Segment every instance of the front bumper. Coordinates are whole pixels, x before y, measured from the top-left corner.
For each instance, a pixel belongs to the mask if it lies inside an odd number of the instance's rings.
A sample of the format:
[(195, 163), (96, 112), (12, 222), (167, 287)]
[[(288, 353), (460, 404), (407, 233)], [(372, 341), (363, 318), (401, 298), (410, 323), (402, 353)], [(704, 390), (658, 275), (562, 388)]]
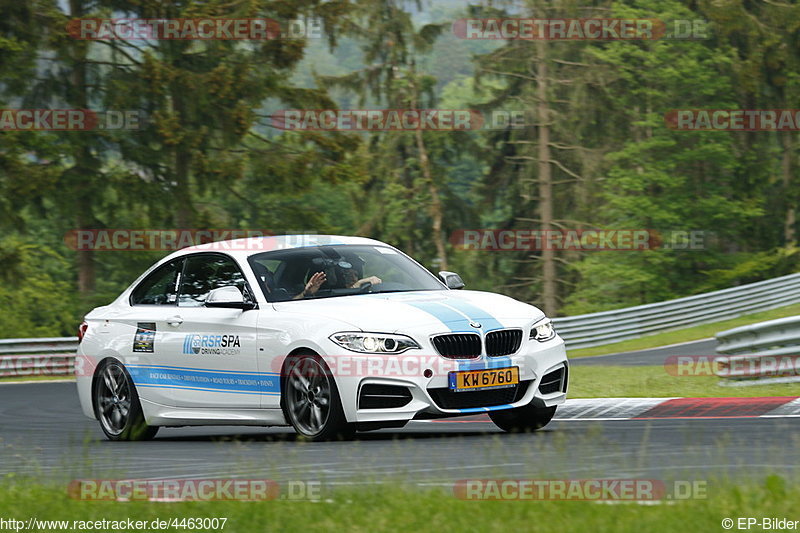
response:
[[(398, 359), (396, 364), (387, 363), (387, 356), (363, 355), (347, 356), (351, 359), (361, 359), (360, 364), (350, 362), (353, 368), (372, 369), (365, 372), (334, 372), (347, 421), (361, 423), (397, 422), (415, 419), (433, 419), (508, 409), (532, 404), (543, 407), (559, 405), (566, 400), (568, 384), (569, 366), (563, 340), (557, 336), (547, 343), (525, 342), (515, 355), (500, 357), (487, 357), (465, 360), (453, 360), (439, 356), (417, 355), (410, 352), (392, 357)], [(519, 385), (513, 387), (464, 392), (449, 391), (448, 375), (450, 371), (512, 367), (519, 367)], [(359, 400), (365, 387), (371, 385), (397, 387), (407, 390), (411, 397), (400, 407), (379, 407), (365, 408)], [(554, 383), (559, 371), (563, 377)]]

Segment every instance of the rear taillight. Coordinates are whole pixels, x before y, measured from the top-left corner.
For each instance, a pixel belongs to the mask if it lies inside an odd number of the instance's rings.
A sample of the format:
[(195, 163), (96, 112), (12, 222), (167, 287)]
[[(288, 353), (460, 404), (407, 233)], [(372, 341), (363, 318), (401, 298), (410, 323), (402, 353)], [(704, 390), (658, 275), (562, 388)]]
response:
[(78, 338), (79, 344), (83, 339), (85, 334), (88, 328), (88, 323), (84, 321), (80, 325), (78, 329)]

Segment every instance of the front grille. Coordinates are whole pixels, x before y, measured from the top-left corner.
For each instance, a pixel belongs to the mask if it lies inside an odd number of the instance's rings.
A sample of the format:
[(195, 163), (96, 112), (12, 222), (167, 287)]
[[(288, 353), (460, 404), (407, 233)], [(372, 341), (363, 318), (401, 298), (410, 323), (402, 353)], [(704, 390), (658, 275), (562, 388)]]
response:
[(358, 404), (358, 409), (377, 409), (402, 407), (409, 403), (412, 399), (411, 393), (407, 387), (390, 385), (372, 384), (364, 384), (361, 389)]
[(560, 368), (547, 374), (543, 377), (539, 387), (539, 392), (542, 394), (549, 394), (565, 390), (566, 380), (566, 367), (560, 367)]
[(513, 403), (520, 400), (524, 395), (530, 383), (529, 381), (524, 381), (515, 386), (499, 389), (479, 391), (454, 392), (448, 388), (427, 389), (435, 403), (442, 409), (462, 409), (480, 407), (489, 407), (493, 406)]
[(473, 358), (481, 355), (481, 339), (477, 334), (469, 333), (458, 333), (434, 336), (432, 340), (433, 344), (439, 354), (445, 357), (453, 359), (466, 358)]
[(522, 330), (518, 329), (508, 329), (489, 332), (486, 336), (486, 352), (489, 357), (509, 355), (517, 352), (521, 344), (522, 338)]

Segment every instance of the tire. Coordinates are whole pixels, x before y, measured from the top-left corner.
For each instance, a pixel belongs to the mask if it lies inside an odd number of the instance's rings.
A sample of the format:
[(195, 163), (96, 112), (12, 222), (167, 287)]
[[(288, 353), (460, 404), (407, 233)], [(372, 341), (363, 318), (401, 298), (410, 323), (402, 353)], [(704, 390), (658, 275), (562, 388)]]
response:
[(101, 428), (108, 439), (114, 441), (139, 441), (152, 439), (158, 431), (159, 426), (150, 426), (146, 424), (137, 391), (129, 374), (122, 364), (112, 359), (107, 359), (98, 367), (93, 384), (92, 393), (95, 415), (100, 423)]
[(532, 432), (540, 429), (547, 425), (552, 419), (556, 411), (557, 406), (547, 407), (537, 407), (530, 404), (529, 405), (505, 410), (495, 411), (490, 411), (489, 415), (492, 421), (501, 429), (507, 432)]
[(309, 353), (290, 357), (285, 367), (285, 376), (281, 402), (285, 418), (302, 438), (313, 441), (346, 440), (352, 438), (356, 430), (355, 425), (347, 422), (334, 378), (328, 366), (318, 355)]

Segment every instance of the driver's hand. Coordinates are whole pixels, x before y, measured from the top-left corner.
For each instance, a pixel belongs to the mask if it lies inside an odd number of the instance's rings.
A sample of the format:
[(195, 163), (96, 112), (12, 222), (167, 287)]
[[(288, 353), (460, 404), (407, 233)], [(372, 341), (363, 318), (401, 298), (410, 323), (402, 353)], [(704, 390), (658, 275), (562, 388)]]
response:
[(303, 292), (303, 296), (307, 296), (315, 294), (326, 280), (326, 274), (323, 272), (315, 272), (308, 281)]
[(373, 285), (377, 285), (382, 283), (382, 280), (376, 276), (369, 276), (371, 277), (364, 278), (360, 280), (356, 283), (356, 287), (360, 287), (367, 283), (371, 283)]

